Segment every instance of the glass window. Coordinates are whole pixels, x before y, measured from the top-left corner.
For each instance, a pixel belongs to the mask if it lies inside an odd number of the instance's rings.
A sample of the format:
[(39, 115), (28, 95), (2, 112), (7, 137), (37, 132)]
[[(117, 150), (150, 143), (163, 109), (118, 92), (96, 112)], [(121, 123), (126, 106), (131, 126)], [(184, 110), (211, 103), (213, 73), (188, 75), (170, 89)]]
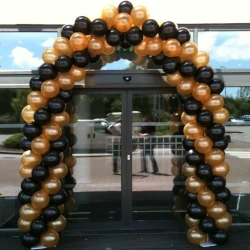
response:
[(53, 47), (53, 43), (57, 36), (57, 32), (0, 32), (0, 70), (32, 70), (36, 69), (43, 63), (42, 59), (42, 55), (43, 51), (47, 48)]
[(208, 31), (204, 32), (198, 32), (198, 44), (199, 50), (203, 50), (209, 53), (210, 57), (210, 65), (214, 68), (222, 68), (220, 69), (229, 68), (249, 68), (250, 62), (250, 31), (223, 31), (217, 32), (213, 31)]

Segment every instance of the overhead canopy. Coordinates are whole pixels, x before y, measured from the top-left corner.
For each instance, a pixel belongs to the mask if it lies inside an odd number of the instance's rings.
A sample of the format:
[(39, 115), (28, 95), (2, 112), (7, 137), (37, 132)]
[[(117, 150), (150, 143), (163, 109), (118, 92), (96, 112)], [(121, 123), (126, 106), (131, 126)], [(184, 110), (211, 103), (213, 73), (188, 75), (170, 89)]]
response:
[[(86, 16), (92, 19), (99, 18), (102, 10), (106, 5), (113, 5), (117, 7), (122, 0), (68, 0), (42, 0), (44, 1), (26, 0), (22, 1), (18, 0), (9, 0), (7, 1), (1, 1), (1, 6), (0, 25), (31, 24), (54, 24), (58, 25), (69, 24), (73, 24), (75, 20), (78, 16)], [(217, 1), (213, 0), (208, 1), (194, 0), (180, 0), (176, 1), (164, 0), (133, 0), (129, 1), (135, 6), (142, 5), (147, 8), (151, 18), (157, 20), (160, 24), (164, 21), (171, 21), (177, 23), (187, 24), (222, 23), (250, 23), (250, 18), (248, 4), (249, 0), (239, 0), (235, 1), (221, 0)]]

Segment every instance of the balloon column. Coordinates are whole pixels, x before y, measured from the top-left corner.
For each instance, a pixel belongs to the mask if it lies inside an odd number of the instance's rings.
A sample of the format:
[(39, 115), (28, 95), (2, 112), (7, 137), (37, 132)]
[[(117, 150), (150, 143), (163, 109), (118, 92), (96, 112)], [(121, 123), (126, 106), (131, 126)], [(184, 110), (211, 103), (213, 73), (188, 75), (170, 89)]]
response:
[(227, 110), (223, 107), (224, 102), (220, 94), (224, 86), (223, 82), (214, 78), (214, 71), (209, 65), (209, 55), (203, 51), (199, 51), (196, 44), (190, 40), (190, 32), (185, 27), (179, 27), (171, 21), (166, 21), (159, 25), (155, 20), (149, 18), (147, 9), (143, 6), (134, 6), (128, 1), (123, 1), (116, 7), (111, 5), (107, 6), (102, 10), (101, 17), (91, 21), (88, 17), (82, 16), (77, 17), (73, 25), (63, 25), (60, 36), (54, 41), (53, 48), (46, 49), (42, 55), (44, 63), (39, 67), (39, 76), (33, 77), (30, 81), (31, 92), (27, 98), (27, 104), (22, 111), (22, 116), (25, 122), (24, 131), (25, 137), (22, 141), (22, 146), (25, 151), (22, 155), (20, 173), (23, 178), (19, 200), (23, 205), (20, 210), (19, 228), (24, 232), (22, 239), (23, 244), (30, 247), (40, 243), (46, 247), (52, 247), (58, 244), (59, 238), (59, 233), (65, 228), (66, 222), (60, 211), (60, 206), (66, 202), (66, 194), (62, 187), (62, 180), (67, 174), (68, 184), (76, 185), (72, 176), (75, 159), (69, 153), (64, 161), (62, 153), (67, 147), (67, 140), (62, 134), (62, 128), (69, 123), (69, 114), (65, 111), (66, 103), (72, 99), (72, 92), (75, 82), (82, 81), (85, 77), (85, 67), (90, 63), (99, 63), (101, 54), (112, 55), (117, 47), (128, 48), (134, 45), (134, 50), (140, 59), (145, 56), (152, 57), (155, 64), (161, 65), (162, 69), (167, 75), (168, 84), (175, 87), (182, 98), (183, 108), (181, 119), (185, 125), (184, 130), (185, 139), (183, 144), (186, 150), (186, 162), (183, 167), (183, 173), (188, 177), (185, 184), (190, 202), (186, 219), (187, 223), (190, 228), (187, 235), (189, 243), (199, 244), (207, 240), (207, 235), (211, 235), (216, 242), (221, 244), (226, 242), (227, 238), (226, 229), (231, 225), (231, 215), (227, 213), (225, 203), (230, 198), (230, 192), (226, 187), (225, 177), (229, 170), (229, 166), (224, 162), (225, 158), (224, 150), (227, 146), (227, 141), (224, 135), (225, 130), (223, 125), (227, 120), (229, 115)]

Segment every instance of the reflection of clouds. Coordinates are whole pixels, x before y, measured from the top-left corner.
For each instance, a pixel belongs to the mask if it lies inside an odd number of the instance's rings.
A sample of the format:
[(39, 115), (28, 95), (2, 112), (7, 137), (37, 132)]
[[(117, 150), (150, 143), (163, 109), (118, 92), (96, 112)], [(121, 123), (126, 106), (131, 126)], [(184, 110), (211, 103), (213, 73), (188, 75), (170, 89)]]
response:
[(228, 33), (224, 32), (225, 33), (219, 32), (201, 32), (199, 36), (198, 44), (199, 50), (203, 50), (209, 53), (210, 59), (214, 59), (217, 61), (242, 60), (250, 60), (250, 32), (232, 32)]
[(31, 52), (25, 48), (21, 47), (15, 47), (12, 51), (10, 56), (13, 58), (13, 61), (12, 61), (14, 65), (19, 67), (20, 69), (24, 69), (28, 70), (36, 68), (41, 65), (43, 61), (41, 61), (43, 60), (36, 57), (34, 57), (34, 53)]
[(53, 44), (55, 40), (54, 38), (49, 38), (45, 40), (41, 45), (43, 47), (47, 47), (45, 48), (52, 47), (53, 47)]
[(124, 59), (120, 59), (119, 61), (115, 61), (111, 63), (107, 63), (105, 66), (105, 68), (100, 69), (102, 70), (123, 70), (127, 68), (131, 62), (131, 61)]

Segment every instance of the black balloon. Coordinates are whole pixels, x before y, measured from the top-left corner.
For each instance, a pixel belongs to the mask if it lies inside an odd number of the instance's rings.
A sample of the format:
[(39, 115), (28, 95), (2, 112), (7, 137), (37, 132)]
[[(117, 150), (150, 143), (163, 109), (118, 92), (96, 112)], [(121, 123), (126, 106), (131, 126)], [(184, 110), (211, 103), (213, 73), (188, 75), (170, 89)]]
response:
[(48, 109), (49, 109), (51, 113), (56, 114), (60, 113), (64, 111), (66, 107), (66, 103), (62, 97), (61, 96), (57, 96), (53, 98), (51, 98), (49, 99), (48, 104)]
[(63, 90), (61, 89), (59, 93), (59, 96), (61, 96), (67, 104), (69, 102), (72, 100), (73, 96), (73, 89), (67, 90)]
[(224, 87), (224, 82), (222, 80), (218, 79), (213, 79), (212, 81), (207, 84), (209, 85), (211, 92), (211, 94), (219, 94), (223, 91)]
[(37, 109), (34, 115), (34, 120), (37, 125), (43, 126), (47, 124), (51, 121), (51, 115), (50, 111), (46, 108), (39, 108), (41, 109)]
[(32, 235), (31, 233), (25, 233), (21, 235), (21, 241), (22, 245), (24, 245), (26, 247), (30, 248), (35, 246), (40, 242), (40, 238)]
[(56, 205), (60, 205), (65, 203), (67, 198), (67, 195), (65, 191), (61, 189), (58, 193), (50, 196), (50, 202)]
[(181, 195), (180, 194), (180, 193), (183, 187), (181, 186), (175, 186), (175, 184), (172, 188), (172, 191), (175, 196)]
[(30, 203), (31, 203), (31, 195), (26, 194), (26, 193), (21, 190), (18, 195), (18, 201), (23, 205)]
[(179, 67), (179, 71), (182, 77), (189, 78), (194, 77), (197, 70), (196, 66), (195, 65), (192, 61), (185, 61), (181, 63)]
[(33, 123), (25, 123), (23, 127), (23, 132), (24, 136), (25, 136), (30, 140), (31, 140), (40, 135), (41, 135), (42, 131), (42, 127), (32, 122)]
[[(132, 46), (131, 45), (126, 38), (126, 33), (123, 37), (123, 39), (120, 45), (120, 47), (122, 47), (124, 49), (128, 49)], [(125, 55), (126, 57), (127, 55), (125, 53), (120, 55), (122, 56), (121, 57)], [(128, 58), (124, 58), (122, 59), (126, 59)]]
[(149, 19), (145, 21), (142, 26), (142, 31), (144, 36), (149, 37), (151, 38), (156, 36), (159, 31), (159, 26), (157, 22), (153, 19)]
[(221, 201), (221, 202), (225, 203), (229, 201), (231, 196), (231, 193), (229, 189), (225, 187), (225, 188), (215, 194), (216, 198), (217, 201)]
[(113, 47), (120, 45), (121, 41), (122, 43), (123, 37), (122, 33), (117, 30), (117, 29), (113, 27), (111, 28), (107, 31), (106, 38), (106, 42), (111, 46), (115, 46)]
[(62, 28), (61, 32), (61, 36), (66, 38), (69, 39), (70, 39), (71, 35), (75, 32), (74, 27), (73, 25), (64, 25)]
[(181, 104), (184, 104), (187, 99), (194, 98), (192, 97), (194, 96), (190, 95), (183, 96), (179, 94), (178, 97), (179, 95), (179, 100)]
[(89, 55), (87, 51), (85, 50), (83, 51), (74, 51), (72, 55), (71, 54), (72, 61), (75, 66), (80, 68), (84, 68), (88, 65), (89, 61)]
[(156, 56), (152, 56), (152, 58), (153, 62), (157, 65), (162, 65), (163, 61), (166, 57), (164, 54), (164, 53), (161, 52), (160, 54)]
[(26, 178), (22, 180), (21, 184), (21, 188), (24, 193), (28, 195), (32, 195), (37, 191), (41, 189), (41, 184), (36, 182), (31, 178)]
[(178, 107), (179, 103), (178, 97), (175, 95), (171, 95), (168, 100), (170, 108), (171, 107)]
[(125, 37), (126, 35), (126, 40), (128, 41), (130, 45), (136, 46), (136, 45), (140, 44), (143, 38), (143, 34), (140, 28), (136, 26), (134, 26), (126, 33)]
[(34, 220), (33, 220), (30, 227), (30, 233), (34, 236), (38, 237), (42, 235), (47, 229), (47, 223), (42, 218), (38, 218)]
[(39, 166), (34, 167), (32, 171), (32, 179), (37, 182), (42, 182), (46, 180), (48, 178), (49, 174), (49, 170), (46, 166), (42, 165), (37, 165)]
[(167, 21), (165, 22), (160, 26), (159, 31), (159, 35), (162, 40), (166, 40), (172, 38), (176, 38), (177, 34), (177, 25), (174, 23), (170, 21)]
[(197, 165), (196, 174), (200, 179), (207, 181), (211, 179), (213, 175), (213, 172), (211, 166), (206, 163), (204, 163), (198, 166)]
[(205, 83), (209, 84), (212, 80), (214, 75), (213, 69), (209, 66), (204, 66), (199, 68), (198, 68), (195, 76), (195, 80), (200, 83)]
[(30, 88), (34, 91), (39, 91), (41, 90), (41, 86), (43, 82), (43, 81), (40, 76), (35, 76), (31, 78), (29, 82), (29, 84)]
[(57, 69), (54, 64), (48, 63), (43, 63), (38, 69), (39, 74), (41, 78), (41, 79), (45, 81), (45, 80), (54, 79), (57, 77), (58, 73)]
[(89, 69), (100, 70), (102, 68), (103, 64), (103, 62), (101, 58), (101, 55), (94, 56), (94, 55), (92, 56), (91, 54), (90, 58), (92, 58), (89, 60), (93, 60), (97, 59), (97, 61), (93, 63), (91, 62), (88, 66)]
[(217, 140), (223, 138), (223, 137), (225, 133), (225, 127), (221, 124), (217, 124), (215, 123), (213, 124), (207, 128), (206, 129), (206, 135), (210, 137), (213, 140)]
[(64, 56), (60, 56), (56, 59), (55, 64), (56, 68), (58, 72), (63, 72), (63, 73), (67, 72), (71, 69), (73, 62), (72, 64), (72, 60), (71, 57), (63, 55)]
[(58, 152), (54, 151), (51, 151), (47, 152), (47, 153), (43, 155), (43, 164), (48, 167), (53, 167), (57, 166), (60, 162), (60, 157)]
[(72, 175), (71, 177), (69, 171), (65, 178), (65, 188), (70, 189), (74, 189), (74, 188), (76, 185), (76, 180)]
[(193, 98), (188, 98), (185, 102), (183, 108), (186, 114), (191, 115), (197, 115), (198, 113), (202, 108), (202, 103), (198, 101)]
[(205, 233), (210, 234), (215, 233), (217, 231), (216, 224), (214, 219), (208, 216), (205, 217), (200, 219), (199, 226), (201, 230)]
[(185, 193), (185, 197), (187, 198), (188, 202), (193, 203), (197, 203), (198, 201), (197, 202), (197, 197), (198, 193), (191, 193), (186, 190)]
[(100, 55), (95, 55), (91, 53), (88, 51), (89, 58), (89, 62), (91, 63), (95, 63), (98, 62), (99, 58), (100, 60)]
[(75, 21), (74, 26), (74, 30), (77, 32), (81, 32), (85, 34), (86, 35), (90, 35), (91, 33), (91, 23), (90, 19), (84, 16), (79, 16)]
[(68, 138), (68, 144), (71, 148), (72, 147), (76, 144), (77, 140), (77, 138), (75, 134), (70, 133), (69, 137)]
[(162, 68), (165, 73), (170, 74), (174, 73), (175, 72), (179, 69), (180, 62), (180, 58), (178, 57), (170, 57), (172, 58), (167, 57), (165, 58), (164, 59), (162, 63)]
[(218, 193), (225, 189), (226, 182), (224, 178), (220, 176), (213, 176), (207, 183), (207, 187), (215, 193)]
[(196, 120), (201, 126), (206, 127), (211, 126), (213, 123), (213, 115), (211, 111), (207, 110), (202, 110), (200, 111), (199, 111), (196, 117)]
[(125, 13), (130, 14), (133, 8), (132, 2), (131, 4), (129, 1), (123, 1), (119, 4), (118, 9), (119, 13)]
[(188, 41), (190, 41), (190, 37), (191, 37), (190, 33), (188, 29), (183, 27), (180, 27), (179, 29), (178, 27), (176, 39), (181, 43), (179, 44), (182, 44)]
[(228, 232), (226, 230), (222, 229), (217, 229), (215, 233), (211, 235), (211, 240), (212, 238), (213, 242), (219, 245), (222, 245), (228, 242), (229, 238)]
[(188, 151), (190, 150), (194, 150), (195, 149), (194, 144), (195, 140), (188, 139), (187, 137), (184, 137), (182, 143), (184, 149)]
[(57, 208), (59, 207), (53, 204), (49, 204), (42, 212), (42, 217), (47, 221), (53, 221), (59, 218), (60, 214), (60, 210)]
[(50, 150), (54, 150), (58, 152), (62, 152), (66, 150), (68, 146), (68, 141), (66, 137), (65, 136), (61, 136), (58, 140), (54, 141), (51, 141), (50, 144)]
[(194, 204), (190, 204), (187, 209), (187, 212), (190, 217), (194, 219), (201, 219), (205, 217), (206, 215), (206, 208), (202, 206), (197, 203), (192, 203)]
[(205, 155), (200, 153), (195, 150), (190, 150), (186, 152), (186, 162), (190, 165), (194, 166), (198, 166), (204, 163), (205, 161), (204, 156)]
[(93, 20), (90, 26), (91, 27), (91, 31), (94, 36), (101, 37), (105, 35), (106, 35), (108, 29), (107, 24), (103, 19), (98, 18), (94, 20)]
[(20, 142), (20, 148), (24, 151), (31, 150), (31, 146), (32, 140), (30, 140), (26, 137), (23, 137)]
[(217, 148), (223, 151), (228, 147), (228, 138), (225, 136), (223, 136), (223, 137), (219, 139), (213, 140), (213, 148)]

